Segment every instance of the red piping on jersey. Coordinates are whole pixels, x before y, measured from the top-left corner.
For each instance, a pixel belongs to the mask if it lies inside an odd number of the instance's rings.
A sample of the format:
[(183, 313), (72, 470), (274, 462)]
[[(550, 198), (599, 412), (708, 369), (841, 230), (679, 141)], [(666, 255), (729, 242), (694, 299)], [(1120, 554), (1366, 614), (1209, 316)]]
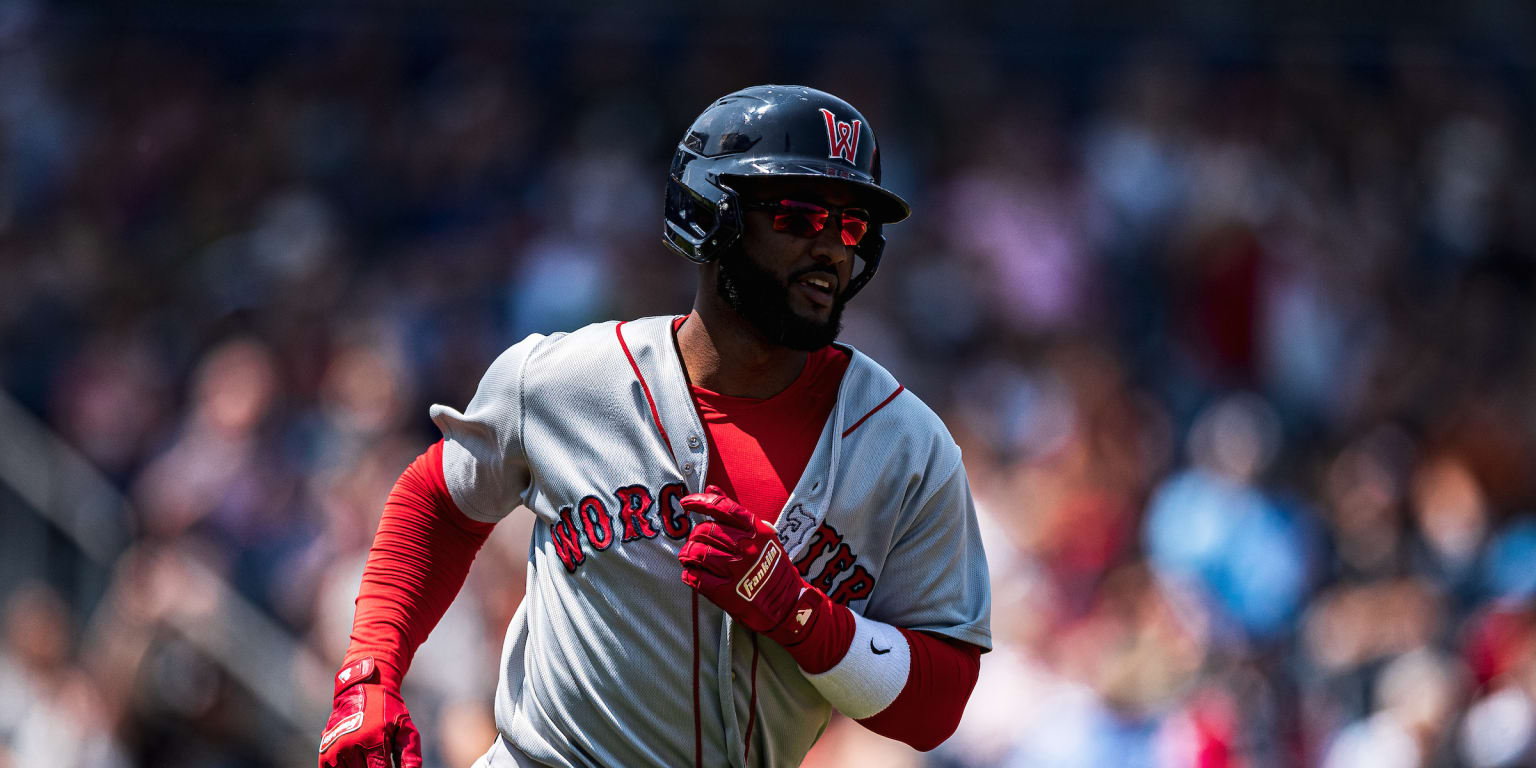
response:
[(692, 625), (693, 671), (692, 680), (693, 708), (695, 735), (695, 760), (696, 768), (703, 768), (702, 757), (702, 735), (699, 669), (700, 655), (698, 617), (699, 595), (698, 591), (692, 591)]
[(750, 755), (751, 739), (757, 713), (756, 700), (756, 673), (758, 661), (758, 636), (754, 632), (751, 636), (753, 652), (750, 678), (749, 719), (744, 738), (745, 745), (743, 765), (750, 764)]
[(862, 417), (841, 434), (843, 438), (847, 437), (873, 415), (892, 401), (904, 390), (904, 386), (899, 385), (887, 398)]
[(653, 420), (660, 435), (670, 452), (671, 445), (664, 428), (659, 418), (659, 414), (651, 392), (641, 372), (622, 335), (621, 328), (627, 321), (620, 321), (615, 327), (615, 332), (619, 342), (641, 386), (650, 409)]

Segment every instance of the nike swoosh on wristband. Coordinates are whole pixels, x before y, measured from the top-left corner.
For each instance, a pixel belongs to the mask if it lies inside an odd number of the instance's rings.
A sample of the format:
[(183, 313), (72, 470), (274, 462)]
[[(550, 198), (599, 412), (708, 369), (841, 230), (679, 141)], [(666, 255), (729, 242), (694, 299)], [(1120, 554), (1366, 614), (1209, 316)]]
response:
[(870, 649), (873, 654), (878, 655), (888, 654), (892, 649), (890, 648), (880, 649), (876, 647), (873, 638), (870, 641)]

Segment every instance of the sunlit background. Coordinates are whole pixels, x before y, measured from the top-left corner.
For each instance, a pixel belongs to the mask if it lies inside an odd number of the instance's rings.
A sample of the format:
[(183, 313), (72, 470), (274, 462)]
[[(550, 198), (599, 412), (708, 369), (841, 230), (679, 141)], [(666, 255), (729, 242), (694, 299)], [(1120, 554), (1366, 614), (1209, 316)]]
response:
[[(992, 567), (994, 641), (957, 737), (927, 756), (835, 720), (808, 765), (1075, 768), (1536, 765), (1536, 7), (1519, 0), (1430, 4), (1107, 0), (983, 5), (735, 4), (131, 1), (98, 4), (0, 0), (0, 768), (312, 765), (366, 550), (393, 478), (436, 437), (426, 406), (465, 403), (494, 355), (527, 333), (689, 308), (695, 272), (660, 246), (664, 170), (687, 123), (716, 96), (758, 81), (813, 84), (854, 102), (877, 128), (888, 184), (914, 203), (914, 217), (895, 227), (882, 272), (850, 308), (844, 334), (940, 412), (964, 448)], [(419, 654), (404, 689), (433, 766), (465, 767), (489, 745), (496, 650), (522, 594), (528, 518), (513, 514), (478, 558), (465, 591)]]

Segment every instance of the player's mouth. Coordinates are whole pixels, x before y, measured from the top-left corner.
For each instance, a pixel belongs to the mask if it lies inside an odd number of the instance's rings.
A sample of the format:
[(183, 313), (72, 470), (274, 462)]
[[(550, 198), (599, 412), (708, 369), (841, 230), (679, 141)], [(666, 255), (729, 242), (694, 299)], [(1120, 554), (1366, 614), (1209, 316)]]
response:
[(815, 271), (801, 276), (793, 282), (793, 288), (813, 304), (818, 306), (829, 307), (833, 304), (836, 288), (836, 278), (828, 273), (820, 271)]

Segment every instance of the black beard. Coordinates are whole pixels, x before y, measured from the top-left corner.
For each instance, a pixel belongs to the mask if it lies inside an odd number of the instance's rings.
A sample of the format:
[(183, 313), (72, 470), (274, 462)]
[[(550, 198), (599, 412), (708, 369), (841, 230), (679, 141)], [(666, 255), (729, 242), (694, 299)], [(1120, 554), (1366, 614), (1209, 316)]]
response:
[(789, 286), (779, 282), (775, 276), (752, 262), (740, 245), (719, 257), (716, 286), (718, 295), (768, 341), (774, 344), (799, 351), (814, 351), (826, 347), (836, 339), (841, 329), (841, 316), (844, 300), (841, 294), (834, 297), (830, 314), (826, 321), (809, 320), (794, 313), (789, 306)]

